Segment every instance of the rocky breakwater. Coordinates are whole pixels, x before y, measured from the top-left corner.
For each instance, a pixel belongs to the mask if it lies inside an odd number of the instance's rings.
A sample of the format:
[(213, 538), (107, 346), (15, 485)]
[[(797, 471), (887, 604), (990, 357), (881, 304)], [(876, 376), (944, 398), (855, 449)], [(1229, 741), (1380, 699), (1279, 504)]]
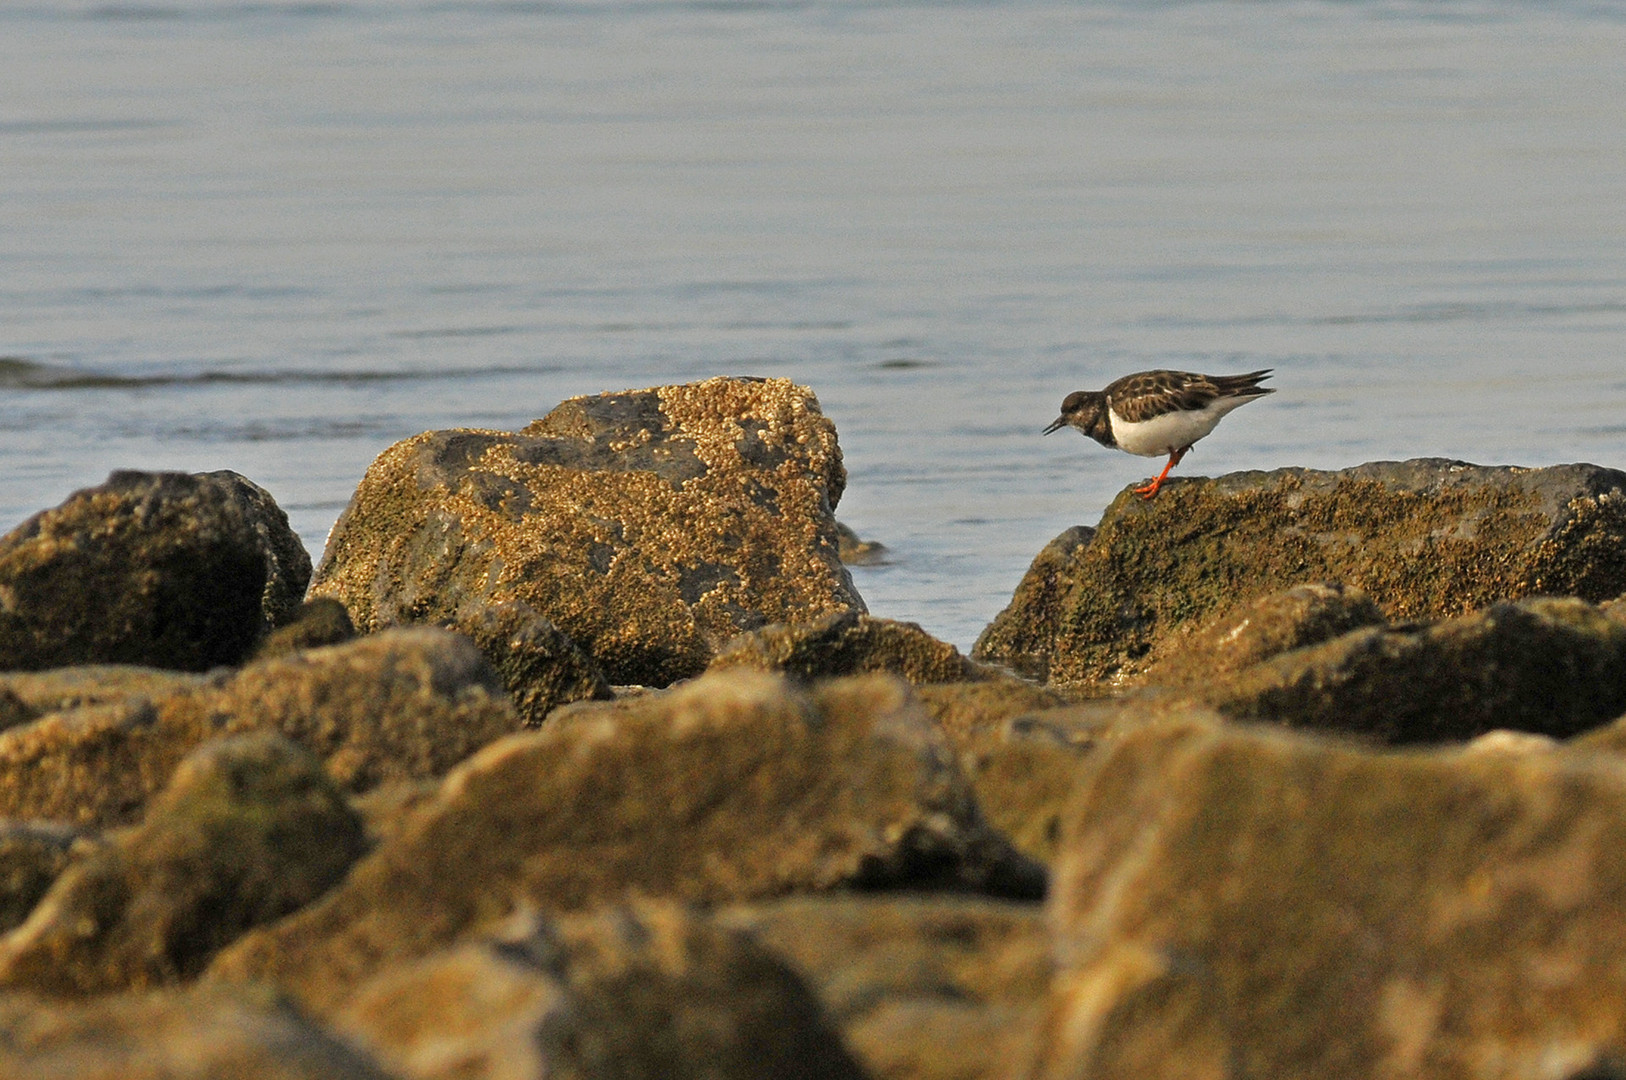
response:
[[(1626, 555), (1625, 475), (1587, 466), (1523, 471), (1423, 462), (1174, 481), (1151, 503), (1126, 498), (1048, 548), (970, 659), (916, 626), (868, 615), (833, 556), (842, 473), (833, 431), (806, 390), (760, 379), (715, 381), (569, 401), (524, 433), (432, 432), (387, 451), (360, 486), (305, 607), (263, 601), (274, 565), (256, 528), (239, 531), (257, 602), (231, 606), (236, 653), (201, 672), (188, 643), (128, 618), (146, 660), (78, 644), (0, 678), (0, 1076), (526, 1078), (1025, 1080), (1154, 1076), (1626, 1078)], [(212, 597), (159, 557), (169, 539), (84, 522), (63, 566), (115, 561), (180, 612)], [(73, 571), (26, 594), (74, 605)], [(84, 597), (87, 610), (33, 622), (94, 625), (106, 598)], [(124, 477), (117, 486), (183, 493), (201, 485)], [(136, 522), (186, 522), (155, 503)]]

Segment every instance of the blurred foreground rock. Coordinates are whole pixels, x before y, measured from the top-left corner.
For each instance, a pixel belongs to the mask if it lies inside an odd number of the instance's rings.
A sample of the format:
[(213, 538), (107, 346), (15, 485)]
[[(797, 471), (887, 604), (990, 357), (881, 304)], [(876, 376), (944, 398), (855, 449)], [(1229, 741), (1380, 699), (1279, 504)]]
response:
[(1043, 892), (1044, 871), (988, 828), (946, 742), (902, 681), (882, 676), (833, 681), (805, 690), (774, 676), (739, 670), (707, 676), (663, 694), (563, 710), (539, 732), (513, 736), (487, 747), (447, 777), (438, 795), (356, 867), (340, 887), (290, 919), (245, 937), (216, 960), (216, 978), (272, 980), (320, 1011), (352, 994), (357, 980), (388, 962), (418, 956), (505, 919), (518, 907), (567, 912), (636, 895), (712, 903), (854, 887), (959, 889), (1035, 898)]
[(85, 826), (128, 824), (138, 819), (148, 799), (165, 786), (181, 758), (205, 741), (224, 734), (274, 729), (317, 755), (338, 784), (357, 792), (391, 781), (438, 776), (482, 746), (520, 726), (504, 691), (479, 650), (465, 638), (428, 627), (392, 631), (340, 645), (277, 656), (210, 679), (129, 668), (93, 667), (0, 678), (35, 718), (0, 732), (0, 815), (18, 818), (50, 818)]
[(294, 615), (311, 574), (310, 559), (271, 495), (238, 474), (226, 471), (198, 474), (119, 471), (100, 486), (78, 491), (60, 506), (39, 513), (0, 539), (0, 670), (33, 670), (79, 664), (117, 663), (197, 671), (242, 662), (261, 637)]
[(1008, 1075), (1012, 1064), (1025, 1059), (1046, 1003), (1053, 970), (1048, 929), (1040, 907), (974, 897), (865, 895), (797, 898), (725, 909), (716, 916), (720, 925), (745, 930), (801, 972), (872, 1077), (888, 1080), (991, 1080)]
[(68, 866), (24, 923), (0, 940), (0, 986), (53, 994), (86, 994), (171, 984), (196, 975), (216, 950), (250, 927), (276, 919), (302, 906), (336, 883), (363, 852), (365, 840), (361, 824), (313, 756), (278, 735), (263, 733), (214, 741), (185, 759), (143, 823)]
[(1188, 1076), (1333, 1080), (1391, 1076), (1616, 1077), (1626, 1027), (1626, 769), (1608, 758), (1538, 753), (1371, 753), (1296, 736), (1219, 725), (1171, 723), (1132, 732), (1096, 753), (1069, 810), (1049, 908), (1061, 964), (1030, 1078)]
[(862, 1080), (865, 1076), (807, 988), (785, 963), (743, 934), (718, 928), (706, 918), (677, 905), (644, 903), (558, 919), (522, 919), (499, 938), (475, 940), (390, 969), (369, 981), (337, 1021), (342, 1029), (408, 1080), (549, 1080), (560, 1076), (587, 1078), (645, 1077), (678, 1080)]
[(1441, 619), (1462, 615), (1493, 603), (1542, 594), (1570, 595), (1596, 603), (1626, 593), (1626, 474), (1585, 464), (1536, 469), (1476, 466), (1438, 459), (1373, 463), (1338, 472), (1291, 469), (1170, 482), (1154, 501), (1121, 494), (1094, 529), (1070, 529), (1039, 554), (1008, 606), (981, 635), (972, 656), (1048, 682), (1106, 688), (1136, 678), (1155, 663), (1165, 637), (1221, 616), (1228, 608), (1305, 583), (1333, 582), (1360, 589), (1390, 620)]
[(0, 1076), (22, 1080), (398, 1080), (342, 1040), (316, 1026), (270, 995), (227, 988), (192, 989), (111, 996), (84, 1002), (46, 1002), (19, 995), (0, 995)]
[(311, 592), (339, 599), (364, 631), (410, 622), (460, 626), (478, 608), (517, 600), (584, 649), (612, 683), (662, 686), (701, 673), (717, 650), (743, 630), (865, 609), (840, 558), (834, 512), (846, 482), (835, 432), (810, 391), (781, 379), (716, 378), (699, 383), (571, 399), (518, 433), (458, 430), (426, 433), (393, 446), (373, 463), (331, 535)]

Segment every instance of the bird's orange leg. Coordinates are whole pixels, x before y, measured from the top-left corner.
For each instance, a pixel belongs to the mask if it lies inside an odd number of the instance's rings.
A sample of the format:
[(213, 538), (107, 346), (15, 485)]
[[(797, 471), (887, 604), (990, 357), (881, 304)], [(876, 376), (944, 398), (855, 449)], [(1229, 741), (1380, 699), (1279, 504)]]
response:
[(1155, 496), (1170, 471), (1184, 456), (1191, 449), (1190, 445), (1176, 450), (1171, 448), (1169, 459), (1164, 468), (1148, 485), (1134, 489), (1135, 494), (1141, 494), (1143, 498), (1149, 500)]

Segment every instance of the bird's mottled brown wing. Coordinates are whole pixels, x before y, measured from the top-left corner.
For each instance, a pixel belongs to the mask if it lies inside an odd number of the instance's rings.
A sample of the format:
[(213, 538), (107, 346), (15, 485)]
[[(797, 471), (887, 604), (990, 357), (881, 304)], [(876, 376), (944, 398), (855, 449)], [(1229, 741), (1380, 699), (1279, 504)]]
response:
[(1104, 391), (1114, 412), (1123, 419), (1132, 422), (1142, 422), (1170, 412), (1201, 409), (1221, 395), (1221, 389), (1207, 376), (1195, 373), (1165, 370), (1156, 370), (1126, 376), (1108, 385)]

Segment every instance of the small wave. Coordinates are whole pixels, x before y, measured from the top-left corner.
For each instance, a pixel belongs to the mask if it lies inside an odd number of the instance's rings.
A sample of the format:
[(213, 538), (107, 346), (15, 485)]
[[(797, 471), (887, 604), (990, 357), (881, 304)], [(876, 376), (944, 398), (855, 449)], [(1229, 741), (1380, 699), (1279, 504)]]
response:
[(356, 385), (377, 383), (458, 380), (497, 376), (547, 374), (562, 369), (550, 366), (523, 366), (425, 371), (278, 371), (159, 373), (148, 375), (123, 375), (41, 363), (17, 357), (0, 357), (0, 388), (42, 390), (127, 389), (222, 385), (307, 384)]

